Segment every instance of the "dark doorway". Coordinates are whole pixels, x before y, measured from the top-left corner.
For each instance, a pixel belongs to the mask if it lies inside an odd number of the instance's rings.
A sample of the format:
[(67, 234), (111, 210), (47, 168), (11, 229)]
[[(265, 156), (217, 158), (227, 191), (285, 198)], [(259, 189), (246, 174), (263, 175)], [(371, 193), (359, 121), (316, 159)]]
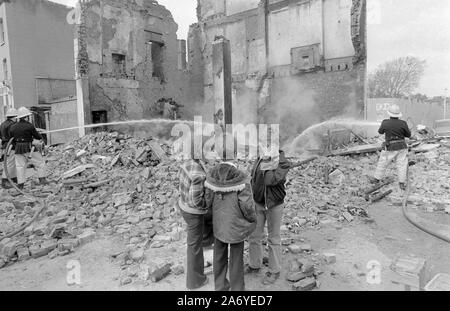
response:
[[(92, 111), (92, 120), (93, 124), (101, 124), (108, 123), (107, 115), (107, 111), (103, 110), (99, 111)], [(108, 130), (106, 126), (100, 126), (102, 127), (97, 127), (92, 130), (95, 132), (99, 132)]]

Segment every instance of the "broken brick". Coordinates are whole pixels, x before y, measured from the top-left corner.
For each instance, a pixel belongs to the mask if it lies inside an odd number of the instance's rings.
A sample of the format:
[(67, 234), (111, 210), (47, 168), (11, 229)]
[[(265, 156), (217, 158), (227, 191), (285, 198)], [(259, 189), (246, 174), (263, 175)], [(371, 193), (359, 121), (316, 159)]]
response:
[(315, 278), (311, 277), (307, 278), (306, 278), (292, 285), (294, 291), (308, 291), (313, 290), (316, 286), (316, 282)]
[(49, 252), (48, 250), (37, 245), (36, 245), (29, 247), (29, 250), (32, 258), (37, 259), (41, 257), (46, 256)]
[(134, 251), (130, 253), (130, 257), (133, 261), (138, 262), (142, 261), (144, 259), (145, 253), (144, 255), (144, 250), (140, 249), (135, 251)]
[(324, 253), (323, 256), (325, 260), (326, 263), (328, 264), (332, 264), (336, 263), (336, 255), (331, 253)]
[(289, 245), (288, 248), (289, 251), (294, 254), (298, 254), (302, 252), (302, 249), (300, 245), (294, 244), (293, 245)]
[(31, 257), (28, 248), (19, 248), (17, 251), (18, 259), (19, 261), (23, 261), (29, 259)]
[(80, 243), (80, 245), (83, 245), (91, 242), (95, 239), (96, 235), (96, 233), (95, 231), (91, 229), (87, 229), (81, 234), (77, 236), (78, 239)]
[(312, 271), (310, 270), (306, 272), (301, 272), (291, 273), (287, 275), (286, 279), (290, 282), (297, 282), (306, 278), (311, 277), (314, 275), (314, 268)]
[(78, 239), (63, 239), (57, 242), (57, 247), (60, 252), (62, 252), (67, 251), (65, 250), (71, 251), (80, 244)]
[(302, 252), (311, 252), (312, 250), (312, 246), (309, 244), (304, 244), (300, 245), (300, 248)]
[(12, 258), (15, 254), (17, 250), (18, 246), (18, 242), (16, 241), (11, 241), (4, 245), (4, 246), (0, 254), (0, 256), (3, 256), (7, 258), (8, 259)]

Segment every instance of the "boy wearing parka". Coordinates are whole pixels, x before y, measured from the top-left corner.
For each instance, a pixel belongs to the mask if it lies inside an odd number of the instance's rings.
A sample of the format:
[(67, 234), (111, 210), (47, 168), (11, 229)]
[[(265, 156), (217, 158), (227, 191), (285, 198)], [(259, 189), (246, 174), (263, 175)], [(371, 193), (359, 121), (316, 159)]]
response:
[[(213, 264), (215, 287), (215, 291), (245, 291), (244, 272), (244, 263), (243, 259), (244, 249), (244, 242), (256, 228), (256, 214), (251, 187), (249, 183), (247, 174), (239, 170), (236, 165), (230, 162), (224, 162), (215, 166), (208, 175), (205, 185), (205, 198), (206, 204), (212, 208), (213, 218), (213, 227), (215, 239), (214, 246), (214, 264)], [(228, 268), (230, 280), (226, 278)], [(228, 249), (230, 249), (230, 253), (228, 256)]]

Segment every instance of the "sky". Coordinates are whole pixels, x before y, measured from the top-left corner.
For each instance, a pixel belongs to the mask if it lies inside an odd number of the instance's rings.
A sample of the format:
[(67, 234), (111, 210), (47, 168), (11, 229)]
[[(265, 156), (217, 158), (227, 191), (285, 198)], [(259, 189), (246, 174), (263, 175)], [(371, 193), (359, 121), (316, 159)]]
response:
[[(368, 0), (369, 15), (368, 38), (368, 65), (369, 71), (373, 71), (376, 67), (386, 61), (403, 56), (415, 56), (427, 61), (427, 69), (417, 92), (423, 93), (429, 96), (440, 96), (445, 94), (444, 88), (449, 88), (448, 94), (450, 94), (450, 0)], [(159, 0), (157, 1), (171, 11), (175, 20), (179, 26), (178, 35), (179, 39), (187, 39), (189, 25), (197, 21), (196, 12), (197, 0)], [(72, 6), (76, 3), (76, 0), (52, 0), (52, 1)]]
[(449, 88), (448, 95), (450, 95), (450, 0), (368, 0), (369, 13), (368, 40), (368, 66), (370, 71), (377, 67), (381, 63), (398, 57), (411, 55), (427, 61), (427, 66), (425, 74), (417, 91), (430, 96), (443, 96), (445, 93), (444, 89)]

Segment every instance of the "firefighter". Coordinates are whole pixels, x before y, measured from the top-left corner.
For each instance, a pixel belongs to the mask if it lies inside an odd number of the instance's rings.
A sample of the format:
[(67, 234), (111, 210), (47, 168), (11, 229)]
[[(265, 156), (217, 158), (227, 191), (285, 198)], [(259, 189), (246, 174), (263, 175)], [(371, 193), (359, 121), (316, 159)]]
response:
[(376, 172), (375, 173), (374, 177), (370, 177), (370, 181), (375, 184), (380, 182), (384, 175), (387, 167), (392, 161), (396, 162), (400, 187), (403, 191), (406, 190), (407, 181), (408, 159), (408, 147), (405, 138), (411, 138), (411, 132), (406, 122), (400, 119), (402, 116), (399, 105), (393, 105), (389, 108), (388, 113), (391, 119), (384, 120), (379, 130), (379, 134), (385, 134), (385, 141), (384, 148), (381, 154)]
[(15, 149), (15, 161), (17, 173), (18, 185), (19, 189), (23, 189), (26, 178), (26, 170), (29, 163), (33, 165), (37, 171), (38, 177), (41, 185), (45, 185), (48, 184), (46, 177), (46, 172), (45, 162), (40, 151), (44, 145), (42, 136), (37, 131), (35, 127), (29, 122), (29, 118), (33, 113), (25, 107), (18, 108), (17, 120), (19, 121), (11, 127), (11, 135), (14, 139)]
[[(13, 182), (17, 183), (16, 167), (15, 164), (14, 149), (11, 150), (9, 155), (10, 156), (6, 157), (6, 149), (7, 145), (11, 138), (10, 129), (15, 123), (15, 119), (17, 116), (17, 109), (12, 108), (7, 111), (6, 116), (7, 119), (0, 126), (0, 135), (2, 143), (1, 146), (1, 150), (2, 154), (5, 154), (4, 161), (8, 160), (7, 167), (9, 176)], [(7, 178), (5, 170), (3, 171), (2, 178), (2, 186), (4, 189), (8, 189), (12, 188)]]

